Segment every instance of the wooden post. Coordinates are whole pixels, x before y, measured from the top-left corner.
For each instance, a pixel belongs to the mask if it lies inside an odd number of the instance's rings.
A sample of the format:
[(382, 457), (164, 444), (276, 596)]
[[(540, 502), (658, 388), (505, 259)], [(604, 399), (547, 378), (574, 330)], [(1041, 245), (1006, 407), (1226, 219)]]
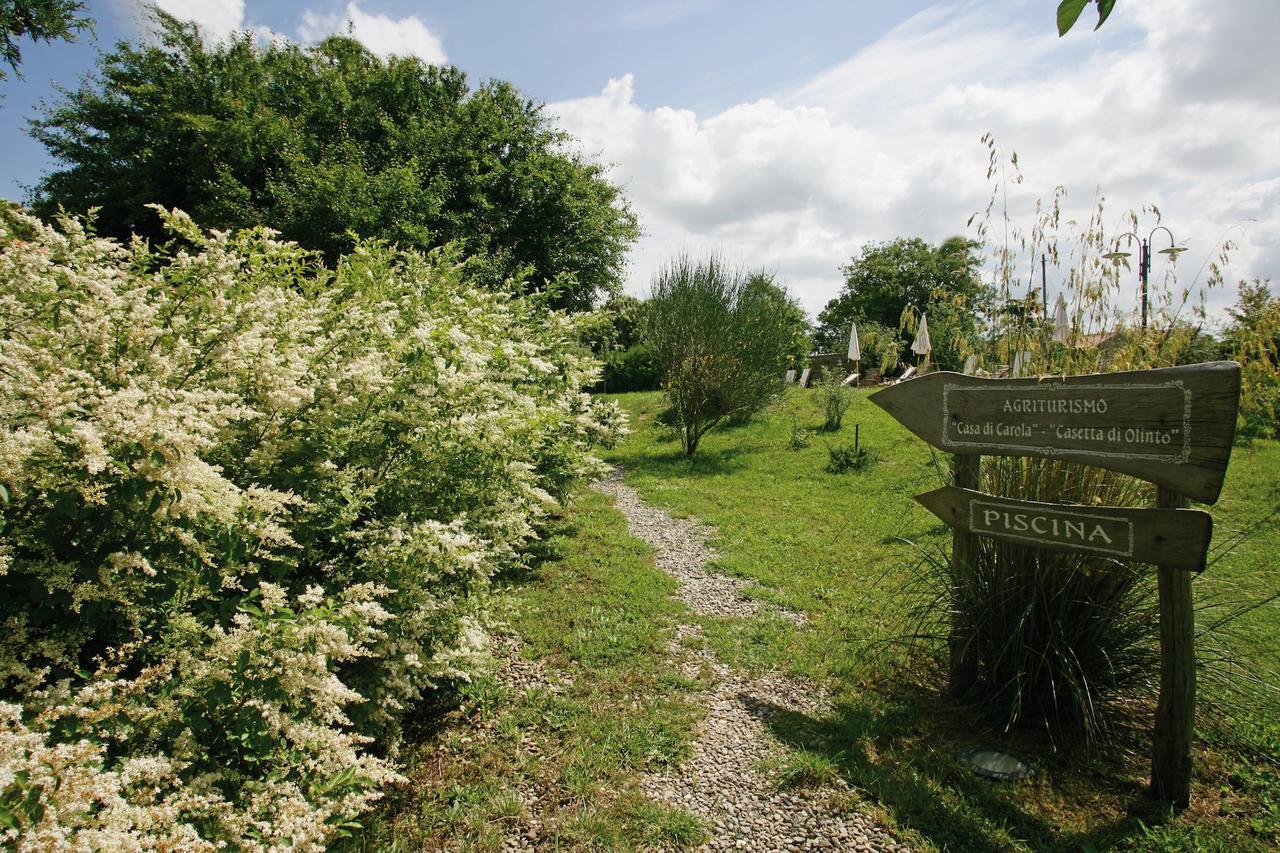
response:
[[(978, 677), (976, 651), (969, 643), (969, 633), (958, 624), (959, 614), (953, 614), (949, 648), (950, 658), (949, 687), (953, 695), (962, 696), (976, 683)], [(953, 527), (953, 536), (951, 566), (951, 578), (955, 594), (961, 593), (968, 585), (968, 578), (973, 569), (978, 554), (978, 538), (976, 534)], [(955, 487), (977, 490), (980, 484), (981, 455), (953, 455), (954, 483)]]
[[(1163, 802), (1185, 808), (1190, 799), (1191, 751), (1195, 712), (1195, 693), (1194, 618), (1191, 590), (1191, 573), (1168, 566), (1157, 566), (1160, 616), (1161, 677), (1153, 741), (1151, 792)], [(1180, 493), (1161, 487), (1157, 491), (1157, 507), (1162, 508), (1186, 508), (1190, 501)]]

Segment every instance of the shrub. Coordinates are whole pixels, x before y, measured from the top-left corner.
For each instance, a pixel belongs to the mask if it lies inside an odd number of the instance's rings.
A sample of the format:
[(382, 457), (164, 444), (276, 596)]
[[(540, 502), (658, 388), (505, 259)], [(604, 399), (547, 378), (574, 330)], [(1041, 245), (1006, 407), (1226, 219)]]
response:
[(810, 430), (799, 426), (793, 414), (787, 446), (788, 450), (801, 450), (808, 447), (812, 438), (812, 434)]
[(784, 293), (772, 285), (763, 288), (756, 279), (729, 269), (723, 260), (713, 255), (700, 263), (682, 255), (659, 272), (654, 281), (646, 317), (645, 336), (663, 373), (663, 387), (680, 427), (685, 454), (692, 457), (702, 436), (722, 420), (757, 412), (782, 392), (784, 370), (794, 342), (794, 330), (779, 300), (787, 301)]
[(878, 455), (873, 451), (865, 447), (861, 447), (856, 444), (828, 446), (828, 462), (825, 469), (828, 473), (837, 474), (863, 470), (878, 460)]
[(843, 384), (843, 377), (834, 371), (823, 371), (816, 385), (824, 412), (823, 431), (836, 431), (840, 429), (844, 415), (853, 401), (853, 390)]
[(493, 571), (520, 563), (522, 550), (574, 480), (599, 469), (588, 448), (620, 434), (618, 411), (578, 391), (599, 374), (577, 342), (581, 318), (548, 310), (543, 297), (484, 291), (469, 284), (469, 265), (445, 250), (426, 257), (365, 243), (327, 272), (308, 253), (261, 230), (205, 235), (179, 212), (162, 217), (183, 248), (169, 256), (92, 237), (79, 222), (63, 219), (60, 232), (8, 206), (0, 211), (0, 419), (0, 626), (0, 796), (6, 845), (319, 847), (343, 832), (394, 779), (398, 717), (425, 692), (467, 674), (483, 659), (486, 587)]
[(624, 350), (610, 352), (605, 360), (604, 371), (604, 385), (607, 392), (616, 393), (657, 390), (661, 385), (662, 376), (661, 369), (655, 359), (652, 347), (644, 343), (638, 343)]

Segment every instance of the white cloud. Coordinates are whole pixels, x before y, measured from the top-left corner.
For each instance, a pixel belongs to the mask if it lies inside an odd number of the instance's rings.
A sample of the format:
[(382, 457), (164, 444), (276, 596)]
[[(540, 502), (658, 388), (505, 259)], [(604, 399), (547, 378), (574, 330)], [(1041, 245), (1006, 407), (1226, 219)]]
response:
[(355, 1), (346, 5), (345, 14), (321, 15), (307, 9), (298, 28), (299, 39), (304, 42), (317, 41), (335, 33), (347, 33), (349, 27), (351, 35), (362, 43), (372, 52), (383, 57), (394, 55), (413, 55), (430, 64), (445, 64), (448, 60), (441, 41), (422, 20), (414, 15), (396, 19), (381, 14), (363, 12)]
[(205, 39), (215, 42), (224, 39), (236, 31), (244, 28), (245, 10), (244, 0), (155, 0), (157, 6), (164, 11), (180, 19), (193, 21), (199, 26)]
[[(1010, 188), (1011, 211), (1025, 223), (1035, 197), (1048, 197), (1058, 183), (1068, 188), (1068, 215), (1086, 216), (1098, 185), (1107, 194), (1108, 226), (1118, 225), (1121, 212), (1154, 202), (1176, 236), (1190, 248), (1179, 264), (1186, 284), (1226, 235), (1238, 242), (1228, 278), (1280, 276), (1280, 180), (1280, 56), (1261, 41), (1280, 27), (1280, 5), (1271, 0), (1242, 0), (1207, 11), (1192, 0), (1161, 0), (1123, 5), (1096, 34), (1087, 26), (1059, 41), (1050, 21), (1035, 28), (1006, 21), (1008, 6), (990, 1), (923, 11), (845, 61), (782, 97), (740, 104), (710, 117), (664, 107), (645, 109), (635, 103), (632, 76), (608, 81), (599, 95), (549, 105), (585, 151), (613, 164), (647, 231), (634, 254), (628, 290), (644, 293), (653, 272), (673, 251), (719, 249), (746, 264), (774, 269), (814, 314), (840, 289), (839, 267), (867, 241), (916, 234), (934, 242), (965, 231), (967, 218), (987, 203), (986, 153), (977, 140), (990, 130), (1002, 147), (1018, 151), (1027, 182)], [(1235, 298), (1231, 289), (1212, 292), (1211, 306), (1220, 307)]]

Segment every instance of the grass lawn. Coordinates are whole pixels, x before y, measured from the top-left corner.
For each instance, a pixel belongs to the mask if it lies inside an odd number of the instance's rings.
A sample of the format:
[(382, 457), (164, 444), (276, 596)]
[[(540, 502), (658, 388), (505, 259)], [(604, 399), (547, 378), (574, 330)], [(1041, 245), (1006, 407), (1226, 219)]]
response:
[(574, 502), (568, 520), (548, 537), (534, 569), (520, 577), (502, 579), (494, 599), (507, 611), (509, 633), (519, 639), (523, 659), (538, 662), (548, 685), (521, 692), (491, 676), (463, 686), (450, 709), (424, 709), (423, 719), (444, 719), (433, 730), (408, 732), (405, 763), (411, 783), (394, 792), (374, 824), (349, 847), (368, 850), (498, 849), (533, 814), (542, 822), (537, 846), (555, 849), (626, 849), (694, 846), (706, 833), (691, 813), (653, 803), (636, 789), (638, 774), (666, 766), (686, 755), (699, 710), (688, 701), (698, 686), (672, 669), (666, 652), (677, 622), (686, 618), (684, 606), (672, 597), (676, 583), (654, 567), (648, 547), (628, 535), (624, 518), (599, 493), (584, 489)]
[[(816, 393), (794, 388), (777, 408), (744, 426), (718, 428), (705, 437), (694, 460), (684, 458), (674, 437), (656, 421), (663, 405), (659, 393), (618, 396), (632, 418), (633, 435), (608, 455), (646, 499), (679, 515), (691, 514), (718, 528), (719, 570), (756, 581), (751, 594), (808, 614), (805, 628), (777, 618), (702, 620), (705, 635), (722, 658), (749, 669), (779, 668), (829, 684), (840, 699), (827, 718), (794, 717), (777, 723), (776, 734), (813, 766), (839, 773), (881, 807), (909, 841), (946, 849), (1271, 849), (1280, 839), (1280, 789), (1275, 764), (1232, 748), (1231, 737), (1268, 745), (1270, 757), (1280, 762), (1280, 721), (1222, 690), (1220, 677), (1231, 661), (1219, 662), (1202, 674), (1203, 715), (1193, 807), (1182, 815), (1166, 815), (1145, 800), (1148, 733), (1142, 730), (1105, 748), (1060, 743), (1058, 751), (1033, 736), (1006, 737), (983, 728), (971, 712), (942, 698), (943, 676), (888, 642), (902, 631), (903, 594), (920, 549), (948, 548), (948, 530), (911, 498), (942, 483), (948, 463), (858, 393), (840, 432), (823, 434)], [(1212, 624), (1238, 604), (1274, 594), (1280, 585), (1275, 567), (1280, 559), (1280, 442), (1236, 449), (1222, 499), (1215, 507), (1215, 545), (1210, 568), (1195, 580), (1200, 627)], [(1280, 608), (1273, 602), (1246, 613), (1200, 643), (1206, 659), (1225, 649), (1245, 672), (1280, 660)], [(1031, 780), (997, 785), (972, 777), (954, 758), (960, 750), (976, 744), (1002, 744), (1034, 759), (1040, 770)], [(855, 425), (879, 461), (861, 472), (827, 474), (828, 448), (851, 444)]]

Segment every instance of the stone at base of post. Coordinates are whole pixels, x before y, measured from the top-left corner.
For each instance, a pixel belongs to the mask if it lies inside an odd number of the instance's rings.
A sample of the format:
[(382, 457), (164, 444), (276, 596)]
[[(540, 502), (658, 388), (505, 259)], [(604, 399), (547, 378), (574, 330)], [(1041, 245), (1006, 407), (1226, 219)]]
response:
[[(976, 682), (978, 677), (978, 666), (971, 636), (959, 618), (960, 614), (953, 613), (949, 644), (949, 691), (956, 696), (964, 696)], [(974, 569), (978, 551), (978, 536), (953, 527), (951, 574), (955, 604), (969, 586), (968, 577)], [(955, 455), (953, 459), (954, 485), (960, 488), (979, 490), (981, 455)]]
[[(1161, 678), (1153, 741), (1151, 793), (1165, 803), (1180, 807), (1189, 806), (1192, 763), (1191, 751), (1194, 728), (1196, 684), (1194, 646), (1194, 616), (1191, 591), (1192, 573), (1162, 566), (1157, 567), (1160, 615)], [(1164, 488), (1158, 488), (1157, 506), (1161, 508), (1184, 508), (1190, 503), (1184, 496)]]

